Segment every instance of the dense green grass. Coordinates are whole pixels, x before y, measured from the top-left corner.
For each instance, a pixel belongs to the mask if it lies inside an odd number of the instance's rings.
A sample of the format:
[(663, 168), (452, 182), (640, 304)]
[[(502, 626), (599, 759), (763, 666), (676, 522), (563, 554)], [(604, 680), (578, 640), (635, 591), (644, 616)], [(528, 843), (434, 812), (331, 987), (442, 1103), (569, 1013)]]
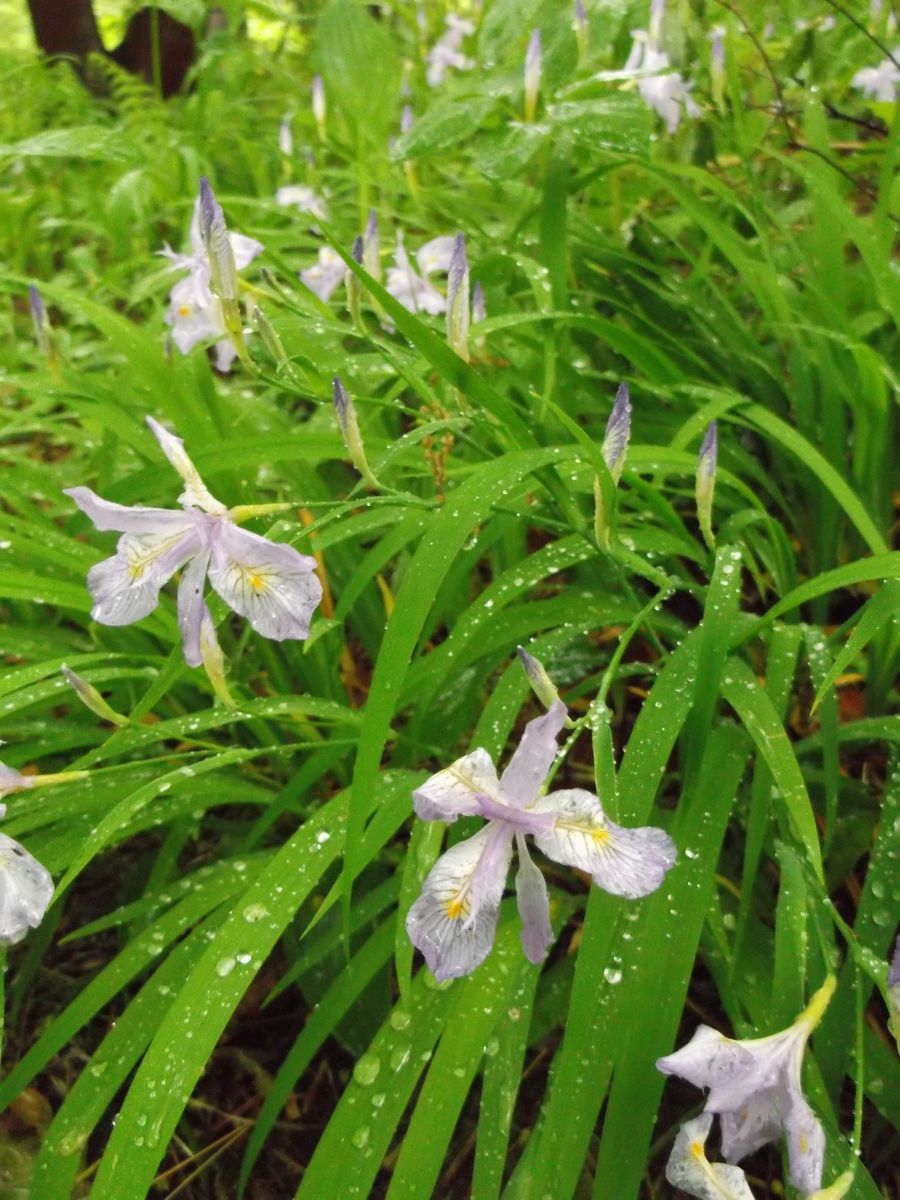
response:
[[(888, 1195), (898, 1140), (900, 1073), (881, 998), (897, 916), (900, 554), (891, 551), (897, 279), (889, 258), (897, 213), (895, 105), (863, 101), (851, 77), (884, 57), (887, 15), (871, 22), (867, 5), (669, 3), (665, 38), (702, 111), (670, 137), (619, 71), (648, 5), (590, 2), (587, 48), (581, 55), (564, 0), (490, 0), (466, 49), (481, 65), (428, 89), (421, 56), (443, 28), (436, 5), (422, 34), (411, 3), (374, 19), (352, 0), (333, 0), (291, 23), (257, 2), (246, 6), (265, 43), (222, 32), (205, 41), (189, 94), (164, 104), (141, 82), (111, 71), (109, 97), (92, 99), (65, 66), (47, 67), (20, 50), (0, 61), (8, 104), (0, 113), (0, 243), (3, 247), (0, 577), (3, 761), (19, 769), (88, 770), (87, 779), (10, 796), (4, 828), (50, 868), (58, 885), (53, 909), (7, 964), (3, 1152), (33, 1197), (233, 1196), (322, 1198), (464, 1196), (513, 1200), (668, 1196), (663, 1165), (680, 1122), (698, 1111), (702, 1094), (654, 1069), (703, 1020), (735, 1036), (762, 1036), (787, 1026), (830, 971), (839, 987), (807, 1057), (806, 1092), (828, 1132), (826, 1184), (862, 1151), (850, 1197)], [(540, 708), (515, 657), (521, 643), (543, 661), (579, 726), (558, 762), (554, 786), (594, 788), (619, 822), (665, 826), (681, 853), (663, 888), (643, 901), (621, 901), (545, 860), (556, 942), (542, 970), (522, 957), (514, 899), (505, 900), (494, 954), (469, 978), (437, 987), (406, 939), (403, 918), (440, 850), (443, 826), (412, 819), (412, 787), (476, 745), (498, 760)], [(182, 659), (172, 585), (151, 618), (120, 629), (91, 622), (85, 572), (114, 549), (61, 491), (81, 483), (120, 503), (175, 507), (179, 484), (144, 423), (148, 413), (178, 431), (213, 493), (229, 505), (290, 501), (290, 511), (247, 526), (319, 557), (327, 591), (307, 642), (267, 642), (212, 598), (234, 710)], [(249, 335), (250, 364), (220, 376), (203, 350), (163, 353), (169, 271), (158, 250), (183, 247), (200, 175), (209, 175), (231, 229), (260, 239), (266, 250), (240, 277), (278, 339)], [(380, 219), (384, 268), (400, 229), (411, 252), (434, 235), (462, 232), (487, 304), (467, 364), (448, 347), (442, 321), (407, 313), (348, 254), (372, 207)], [(328, 241), (363, 282), (362, 324), (353, 325), (342, 288), (324, 305), (296, 278)], [(624, 473), (615, 489), (599, 451), (619, 381), (629, 382), (635, 417)], [(377, 492), (349, 464), (330, 400), (334, 374), (353, 396)], [(720, 442), (709, 547), (693, 501), (698, 450), (712, 419)], [(537, 123), (522, 123), (522, 59), (533, 27), (543, 30), (544, 69)], [(118, 728), (81, 706), (59, 671), (65, 662), (129, 719)], [(745, 1162), (755, 1196), (791, 1194), (773, 1146)], [(330, 220), (318, 224), (273, 200), (288, 181), (326, 193)], [(50, 359), (35, 348), (27, 286), (38, 285), (54, 326)], [(321, 137), (307, 101), (314, 70), (324, 74), (329, 114)], [(594, 540), (594, 479), (598, 474), (611, 532), (607, 549)], [(708, 30), (725, 25), (725, 78), (712, 79)], [(278, 151), (278, 124), (291, 113), (295, 153)], [(405, 78), (416, 123), (398, 142)]]

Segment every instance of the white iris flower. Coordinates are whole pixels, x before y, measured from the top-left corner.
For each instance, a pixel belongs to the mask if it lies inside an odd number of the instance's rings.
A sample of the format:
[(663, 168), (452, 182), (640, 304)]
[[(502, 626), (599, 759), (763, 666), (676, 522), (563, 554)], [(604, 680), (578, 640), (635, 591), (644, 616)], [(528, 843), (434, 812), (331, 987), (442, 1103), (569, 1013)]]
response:
[(509, 764), (499, 779), (488, 753), (480, 747), (430, 778), (412, 794), (418, 817), (452, 823), (460, 816), (482, 816), (488, 823), (472, 837), (451, 847), (436, 861), (408, 915), (406, 925), (411, 941), (421, 950), (432, 973), (440, 981), (471, 973), (490, 953), (515, 841), (519, 860), (516, 887), (524, 953), (532, 963), (541, 962), (552, 939), (547, 888), (543, 876), (529, 857), (525, 839), (529, 834), (542, 852), (556, 862), (584, 870), (606, 891), (629, 898), (643, 897), (656, 889), (677, 857), (674, 843), (663, 830), (651, 827), (626, 829), (608, 820), (596, 795), (578, 788), (538, 795), (556, 754), (556, 738), (566, 720), (566, 706), (558, 700), (544, 716), (530, 721)]
[(706, 1025), (700, 1025), (690, 1042), (677, 1052), (657, 1060), (657, 1066), (663, 1073), (677, 1075), (700, 1087), (710, 1088), (703, 1112), (720, 1115), (723, 1154), (728, 1163), (736, 1163), (784, 1132), (787, 1138), (791, 1183), (806, 1195), (821, 1188), (825, 1140), (824, 1131), (803, 1094), (801, 1082), (802, 1057), (807, 1040), (824, 1013), (835, 987), (834, 977), (829, 977), (791, 1027), (771, 1036), (749, 1040), (732, 1040)]
[(179, 498), (183, 511), (136, 506), (129, 507), (104, 500), (85, 486), (65, 490), (100, 531), (115, 530), (122, 533), (114, 556), (93, 566), (86, 579), (93, 599), (92, 618), (111, 626), (126, 625), (146, 617), (157, 605), (160, 588), (183, 566), (178, 592), (178, 614), (185, 660), (192, 667), (203, 663), (202, 633), (208, 638), (212, 623), (203, 595), (206, 577), (220, 597), (236, 612), (247, 618), (256, 632), (275, 640), (306, 638), (312, 613), (321, 599), (322, 588), (314, 572), (316, 561), (285, 544), (277, 543), (238, 527), (237, 520), (282, 510), (285, 505), (265, 505), (228, 509), (210, 494), (179, 439), (148, 416), (147, 420), (164, 453), (187, 485)]

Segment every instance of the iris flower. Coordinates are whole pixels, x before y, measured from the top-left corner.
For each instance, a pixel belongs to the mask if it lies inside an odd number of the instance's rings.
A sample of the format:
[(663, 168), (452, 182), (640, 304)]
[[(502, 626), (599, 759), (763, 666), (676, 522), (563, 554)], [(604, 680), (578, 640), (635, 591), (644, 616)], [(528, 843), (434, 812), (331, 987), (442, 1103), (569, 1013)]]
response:
[(310, 267), (299, 271), (300, 278), (305, 285), (324, 302), (328, 301), (344, 279), (347, 268), (342, 258), (329, 245), (319, 248), (317, 261)]
[(111, 626), (127, 625), (145, 617), (156, 607), (160, 589), (179, 568), (184, 568), (178, 588), (178, 617), (186, 663), (195, 667), (203, 662), (203, 635), (208, 639), (213, 625), (203, 595), (205, 578), (234, 611), (246, 617), (257, 632), (275, 640), (306, 638), (311, 616), (321, 598), (322, 588), (314, 572), (316, 559), (238, 527), (238, 520), (284, 509), (284, 505), (244, 506), (230, 510), (210, 494), (180, 440), (148, 416), (147, 421), (164, 453), (187, 485), (179, 498), (182, 511), (138, 506), (129, 507), (104, 500), (85, 486), (65, 490), (100, 531), (116, 530), (122, 533), (115, 555), (93, 566), (86, 577), (93, 601), (92, 618)]
[(878, 102), (889, 103), (896, 99), (897, 88), (900, 83), (900, 69), (892, 58), (886, 58), (876, 67), (864, 68), (856, 72), (851, 81), (851, 87), (862, 90), (864, 98), (869, 98)]
[[(216, 368), (224, 373), (229, 370), (237, 352), (226, 328), (221, 302), (211, 288), (212, 270), (201, 227), (201, 203), (199, 197), (195, 204), (189, 235), (191, 249), (189, 254), (175, 253), (167, 245), (161, 253), (171, 261), (174, 269), (186, 270), (188, 274), (171, 288), (165, 321), (172, 327), (172, 339), (180, 352), (186, 355), (198, 343), (215, 339)], [(236, 270), (247, 267), (263, 249), (262, 244), (254, 239), (235, 233), (227, 233)]]
[(398, 234), (393, 267), (388, 268), (386, 286), (389, 293), (410, 311), (438, 315), (446, 311), (447, 303), (445, 297), (431, 282), (431, 274), (449, 273), (456, 239), (448, 235), (439, 236), (424, 244), (416, 254), (416, 261), (421, 275), (413, 268), (403, 243), (402, 236)]
[(442, 83), (449, 69), (460, 70), (469, 70), (475, 66), (474, 60), (467, 58), (462, 52), (462, 45), (465, 38), (474, 33), (475, 28), (472, 23), (451, 13), (446, 16), (446, 29), (427, 56), (426, 80), (430, 87), (437, 87)]
[[(32, 929), (39, 925), (52, 898), (54, 887), (50, 874), (21, 844), (8, 836), (0, 832), (0, 945), (16, 944)], [(80, 771), (41, 775), (23, 775), (18, 771), (0, 762), (0, 797), (19, 791), (84, 777), (86, 773)], [(0, 803), (0, 817), (5, 816), (6, 806)]]
[(664, 4), (654, 0), (651, 10), (650, 30), (632, 30), (633, 46), (623, 71), (636, 76), (639, 93), (645, 104), (656, 112), (665, 121), (669, 134), (675, 134), (684, 111), (690, 117), (698, 117), (700, 110), (690, 94), (690, 86), (679, 73), (670, 71), (670, 57), (661, 49), (660, 40)]
[(689, 1044), (656, 1062), (662, 1073), (678, 1075), (699, 1087), (710, 1088), (703, 1112), (720, 1115), (723, 1154), (728, 1163), (736, 1163), (785, 1132), (787, 1139), (791, 1183), (806, 1195), (821, 1188), (825, 1139), (823, 1129), (802, 1093), (801, 1066), (805, 1044), (824, 1012), (836, 985), (830, 976), (790, 1027), (771, 1036), (749, 1040), (732, 1040), (706, 1025), (700, 1025)]
[(545, 715), (529, 722), (519, 745), (500, 779), (486, 750), (479, 748), (431, 777), (412, 794), (418, 817), (452, 823), (460, 816), (482, 816), (487, 822), (474, 836), (451, 847), (436, 861), (407, 917), (406, 930), (438, 981), (471, 973), (490, 953), (515, 841), (519, 863), (516, 886), (524, 952), (532, 963), (541, 962), (552, 939), (547, 888), (543, 876), (529, 856), (525, 839), (529, 834), (548, 858), (590, 873), (595, 883), (613, 894), (636, 899), (657, 889), (676, 857), (675, 845), (663, 830), (651, 827), (626, 830), (608, 819), (596, 795), (578, 788), (538, 795), (556, 754), (556, 738), (566, 721), (566, 705), (557, 700)]

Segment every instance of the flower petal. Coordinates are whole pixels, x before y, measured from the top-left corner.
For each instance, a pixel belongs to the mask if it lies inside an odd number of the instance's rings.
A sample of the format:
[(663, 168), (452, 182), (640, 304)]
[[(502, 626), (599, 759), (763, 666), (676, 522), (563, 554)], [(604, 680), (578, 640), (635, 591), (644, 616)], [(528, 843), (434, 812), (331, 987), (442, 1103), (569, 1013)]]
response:
[(516, 877), (517, 904), (522, 923), (521, 939), (524, 952), (529, 961), (535, 964), (541, 963), (553, 941), (553, 935), (550, 921), (548, 892), (543, 874), (534, 864), (528, 853), (524, 837), (518, 833), (516, 839), (519, 858), (519, 865)]
[(237, 233), (230, 232), (228, 236), (230, 241), (236, 269), (241, 270), (250, 264), (257, 255), (263, 251), (264, 247), (259, 241), (250, 237)]
[(178, 501), (187, 507), (195, 507), (212, 514), (223, 514), (226, 510), (225, 506), (213, 497), (204, 484), (200, 475), (184, 448), (183, 440), (170, 432), (148, 415), (146, 421), (168, 460), (182, 478), (186, 486)]
[(557, 700), (543, 716), (528, 722), (518, 745), (500, 780), (500, 788), (507, 802), (522, 808), (529, 807), (534, 801), (549, 771), (558, 750), (556, 739), (565, 722), (567, 711), (562, 701)]
[(126, 534), (119, 539), (116, 555), (93, 566), (87, 575), (87, 585), (94, 601), (91, 617), (104, 624), (116, 626), (129, 624), (148, 615), (156, 606), (160, 589), (174, 573), (201, 548), (201, 534), (193, 524), (162, 533)]
[(792, 1097), (784, 1121), (784, 1126), (787, 1137), (790, 1181), (804, 1196), (821, 1188), (824, 1162), (825, 1134), (821, 1124), (804, 1098), (800, 1095)]
[(213, 561), (208, 573), (212, 586), (233, 610), (246, 617), (257, 633), (275, 640), (307, 637), (311, 617), (322, 596), (322, 587), (315, 573), (315, 559), (301, 554), (288, 544), (276, 543), (223, 521), (218, 523), (213, 535)]
[(472, 838), (454, 845), (439, 858), (426, 878), (422, 891), (407, 915), (406, 928), (411, 941), (422, 952), (433, 975), (443, 981), (471, 973), (487, 956), (493, 945), (500, 904), (511, 857), (511, 833), (499, 826), (488, 824)]
[(553, 812), (556, 816), (554, 831), (548, 834), (535, 833), (535, 842), (546, 855), (555, 861), (576, 867), (591, 873), (595, 883), (612, 894), (633, 898), (643, 897), (658, 888), (678, 855), (669, 835), (657, 827), (624, 828), (608, 820), (596, 796), (579, 788), (555, 792), (538, 800), (532, 810), (536, 812)]
[(445, 273), (449, 272), (453, 256), (456, 240), (453, 235), (442, 235), (434, 238), (422, 245), (416, 254), (417, 263), (421, 272), (426, 278), (433, 273)]
[(181, 632), (184, 658), (187, 664), (193, 667), (201, 665), (202, 659), (200, 640), (201, 626), (204, 616), (209, 615), (207, 607), (203, 599), (203, 589), (210, 558), (210, 550), (195, 555), (182, 574), (178, 589), (177, 607), (179, 627)]
[(0, 834), (0, 943), (11, 944), (20, 941), (30, 929), (39, 926), (53, 894), (53, 882), (49, 872), (18, 843), (4, 834)]
[(90, 519), (98, 530), (137, 533), (185, 532), (194, 526), (192, 519), (182, 511), (136, 506), (126, 506), (102, 499), (89, 488), (80, 486), (64, 489), (64, 493), (72, 498), (75, 503)]
[[(738, 1041), (729, 1038), (705, 1024), (700, 1024), (689, 1042), (679, 1050), (656, 1061), (657, 1068), (665, 1074), (678, 1076), (699, 1087), (716, 1087), (727, 1084), (731, 1079), (741, 1079), (753, 1069), (755, 1060), (753, 1053)], [(726, 1096), (724, 1108), (732, 1107)]]
[(748, 1096), (737, 1107), (721, 1112), (720, 1119), (722, 1153), (726, 1160), (734, 1164), (770, 1142), (777, 1140), (781, 1132), (782, 1124), (778, 1103), (779, 1093), (776, 1087), (767, 1087)]
[(681, 1126), (666, 1166), (666, 1178), (668, 1182), (700, 1200), (754, 1200), (743, 1171), (736, 1167), (709, 1162), (705, 1153), (705, 1144), (713, 1117), (705, 1112)]
[(422, 820), (439, 820), (451, 823), (463, 815), (473, 815), (479, 812), (478, 799), (480, 795), (496, 796), (499, 788), (495, 767), (486, 750), (478, 748), (431, 777), (412, 793), (416, 813)]

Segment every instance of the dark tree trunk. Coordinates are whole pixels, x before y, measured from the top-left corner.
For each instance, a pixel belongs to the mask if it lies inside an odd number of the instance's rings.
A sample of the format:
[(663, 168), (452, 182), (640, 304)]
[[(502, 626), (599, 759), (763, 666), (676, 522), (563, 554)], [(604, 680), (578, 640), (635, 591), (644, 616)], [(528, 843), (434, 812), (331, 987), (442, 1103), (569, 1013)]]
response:
[(154, 83), (154, 23), (158, 28), (160, 85), (164, 97), (178, 92), (195, 57), (196, 47), (193, 31), (164, 12), (143, 7), (132, 16), (122, 42), (112, 51), (105, 50), (99, 35), (91, 0), (27, 0), (37, 44), (48, 56), (64, 56), (73, 60), (81, 76), (90, 84), (94, 83), (85, 73), (86, 58), (93, 53), (107, 55), (124, 68)]
[(91, 0), (28, 0), (28, 5), (37, 44), (49, 56), (66, 55), (82, 61), (91, 53), (103, 53), (103, 48), (93, 11)]

